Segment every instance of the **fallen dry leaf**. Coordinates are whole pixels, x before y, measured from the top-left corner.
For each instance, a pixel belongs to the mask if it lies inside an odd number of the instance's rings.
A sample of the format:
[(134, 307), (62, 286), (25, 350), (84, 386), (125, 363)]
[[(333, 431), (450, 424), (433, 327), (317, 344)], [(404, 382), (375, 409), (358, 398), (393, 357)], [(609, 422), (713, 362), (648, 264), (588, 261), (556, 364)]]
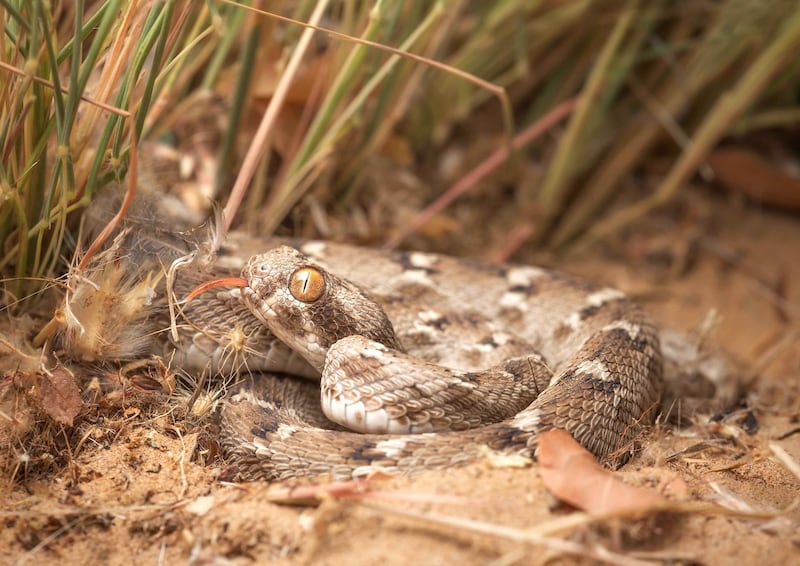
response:
[(663, 493), (671, 495), (680, 500), (686, 500), (689, 496), (689, 486), (681, 477), (675, 477), (664, 485), (662, 489)]
[(610, 514), (649, 508), (663, 504), (666, 500), (653, 491), (625, 484), (612, 472), (606, 469), (565, 430), (556, 429), (539, 434), (538, 458), (541, 468), (541, 476), (547, 488), (559, 499), (575, 507), (594, 514)]
[(708, 162), (714, 170), (718, 180), (724, 187), (744, 194), (757, 201), (780, 207), (787, 210), (800, 211), (800, 179), (785, 172), (752, 150), (742, 147), (726, 147), (717, 149), (709, 156)]
[(42, 409), (55, 421), (61, 424), (72, 426), (74, 419), (80, 411), (82, 404), (79, 388), (74, 377), (71, 372), (61, 365), (57, 366), (45, 374), (41, 374), (40, 385), (41, 399), (40, 404)]

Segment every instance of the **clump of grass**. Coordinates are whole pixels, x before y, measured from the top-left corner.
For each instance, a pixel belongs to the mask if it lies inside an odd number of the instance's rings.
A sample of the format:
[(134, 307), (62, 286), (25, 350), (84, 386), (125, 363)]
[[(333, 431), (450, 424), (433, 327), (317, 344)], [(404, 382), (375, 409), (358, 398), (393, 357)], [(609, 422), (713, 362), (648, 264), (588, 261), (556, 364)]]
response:
[[(794, 54), (800, 46), (800, 9), (790, 1), (765, 4), (752, 0), (730, 0), (722, 2), (695, 2), (678, 5), (667, 2), (604, 2), (601, 10), (592, 2), (499, 3), (475, 9), (475, 31), (445, 61), (507, 88), (518, 107), (516, 121), (521, 129), (575, 95), (579, 102), (561, 136), (532, 142), (528, 150), (542, 160), (545, 177), (528, 199), (532, 204), (528, 218), (523, 218), (536, 245), (560, 248), (575, 242), (607, 236), (672, 198), (704, 162), (704, 157), (721, 140), (760, 127), (781, 128), (796, 125), (800, 109), (793, 86), (800, 78), (800, 65)], [(445, 75), (430, 92), (415, 115), (443, 117), (426, 139), (434, 142), (451, 117), (465, 113), (486, 96), (463, 94), (472, 87)], [(653, 157), (673, 160), (668, 173), (652, 193), (643, 191), (639, 201), (607, 218), (603, 216), (626, 184)]]
[[(800, 9), (786, 0), (768, 6), (755, 0), (731, 0), (677, 5), (667, 2), (609, 1), (602, 6), (581, 0), (529, 2), (511, 0), (495, 3), (425, 2), (409, 3), (377, 2), (373, 5), (343, 3), (347, 17), (335, 18), (326, 25), (355, 36), (432, 58), (506, 90), (514, 103), (517, 132), (546, 117), (551, 110), (577, 98), (578, 103), (561, 135), (529, 141), (526, 151), (540, 159), (544, 170), (542, 184), (519, 199), (532, 204), (519, 217), (534, 245), (561, 248), (575, 242), (607, 236), (675, 195), (686, 180), (703, 165), (706, 154), (724, 138), (757, 128), (795, 125), (800, 111), (793, 88), (800, 76), (800, 65), (792, 55), (800, 45)], [(323, 206), (328, 208), (352, 201), (362, 182), (359, 172), (399, 130), (415, 155), (423, 156), (416, 165), (430, 165), (450, 141), (454, 127), (494, 102), (496, 92), (453, 72), (434, 70), (422, 63), (394, 58), (374, 48), (334, 38), (328, 46), (333, 75), (322, 87), (317, 99), (309, 99), (309, 120), (298, 136), (298, 147), (285, 154), (270, 191), (252, 193), (245, 217), (270, 233), (306, 192), (324, 184)], [(629, 207), (609, 217), (603, 216), (627, 184), (651, 159), (673, 161), (662, 182)], [(499, 111), (491, 134), (509, 134)], [(431, 187), (431, 203), (445, 187)]]
[[(406, 117), (410, 107), (416, 100), (416, 91), (422, 88), (429, 68), (419, 60), (436, 56), (455, 33), (455, 24), (463, 13), (458, 2), (420, 2), (410, 3), (378, 1), (373, 4), (344, 1), (334, 20), (335, 35), (328, 45), (324, 57), (329, 73), (313, 86), (306, 101), (308, 112), (304, 128), (289, 151), (282, 153), (282, 163), (268, 194), (260, 198), (266, 191), (256, 190), (245, 213), (246, 224), (257, 225), (268, 234), (275, 229), (306, 191), (314, 187), (318, 179), (333, 177), (337, 185), (336, 198), (350, 192), (362, 166), (381, 149), (400, 121)], [(347, 147), (347, 159), (331, 160), (343, 147)], [(302, 25), (308, 14), (299, 14), (293, 23)], [(316, 8), (325, 7), (325, 1), (313, 3)], [(277, 16), (261, 12), (267, 17)], [(263, 155), (265, 148), (258, 148)]]
[[(790, 55), (800, 46), (800, 8), (788, 0), (765, 4), (757, 0), (675, 3), (611, 0), (598, 5), (584, 0), (513, 0), (478, 3), (449, 0), (414, 2), (379, 0), (372, 2), (311, 0), (270, 4), (268, 13), (232, 1), (139, 3), (132, 0), (0, 0), (0, 215), (0, 272), (21, 278), (50, 277), (69, 248), (68, 226), (106, 183), (124, 181), (135, 142), (167, 134), (190, 112), (202, 115), (209, 92), (225, 95), (229, 113), (216, 156), (215, 196), (223, 193), (242, 160), (239, 151), (251, 134), (247, 119), (258, 105), (255, 84), (266, 71), (281, 75), (304, 32), (302, 25), (316, 11), (324, 15), (305, 62), (320, 62), (320, 72), (301, 88), (298, 120), (288, 129), (291, 140), (283, 145), (267, 134), (253, 150), (257, 158), (239, 183), (249, 190), (239, 220), (266, 233), (273, 231), (307, 192), (316, 190), (323, 208), (346, 207), (366, 184), (361, 171), (399, 134), (419, 167), (434, 164), (459, 124), (468, 123), (476, 111), (497, 118), (487, 134), (511, 137), (573, 99), (578, 101), (561, 135), (534, 139), (522, 149), (543, 163), (544, 177), (540, 187), (516, 189), (522, 206), (519, 220), (534, 245), (560, 248), (580, 239), (606, 236), (674, 196), (719, 140), (758, 128), (795, 124), (800, 113), (793, 88), (800, 74), (800, 63)], [(661, 185), (615, 216), (603, 217), (626, 183), (649, 159), (666, 156), (673, 161)], [(398, 54), (397, 50), (462, 70), (459, 74)], [(36, 288), (20, 278), (9, 291), (16, 298)], [(511, 121), (501, 101), (507, 91), (516, 113)], [(431, 184), (427, 200), (431, 203), (445, 188)]]
[[(220, 57), (213, 48), (238, 31), (235, 17), (230, 28), (222, 30), (217, 24), (218, 13), (211, 13), (212, 4), (168, 2), (145, 3), (123, 0), (89, 1), (0, 0), (0, 153), (0, 239), (3, 243), (0, 259), (0, 272), (18, 277), (10, 294), (17, 299), (35, 290), (29, 279), (51, 276), (69, 248), (68, 229), (78, 211), (84, 208), (105, 184), (124, 181), (136, 140), (149, 136), (171, 102), (186, 95), (186, 86), (201, 68), (210, 77), (213, 71), (198, 66)], [(216, 37), (212, 48), (201, 42), (206, 37)]]

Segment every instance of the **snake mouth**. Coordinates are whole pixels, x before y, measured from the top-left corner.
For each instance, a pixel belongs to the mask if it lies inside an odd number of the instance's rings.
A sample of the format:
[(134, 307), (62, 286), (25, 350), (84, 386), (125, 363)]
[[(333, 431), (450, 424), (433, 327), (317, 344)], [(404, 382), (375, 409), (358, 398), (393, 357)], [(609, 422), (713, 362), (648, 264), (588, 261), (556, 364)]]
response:
[(233, 287), (244, 288), (248, 286), (248, 281), (241, 277), (223, 277), (210, 280), (202, 283), (193, 288), (186, 296), (184, 300), (184, 304), (187, 304), (200, 295), (210, 290), (221, 287)]

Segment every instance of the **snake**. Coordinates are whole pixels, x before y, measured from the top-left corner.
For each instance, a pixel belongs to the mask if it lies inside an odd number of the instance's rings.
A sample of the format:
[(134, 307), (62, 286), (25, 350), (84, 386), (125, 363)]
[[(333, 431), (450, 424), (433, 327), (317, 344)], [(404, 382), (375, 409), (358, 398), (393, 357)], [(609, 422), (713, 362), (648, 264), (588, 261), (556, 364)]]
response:
[[(120, 237), (112, 261), (103, 260), (83, 278), (111, 278), (113, 286), (124, 287), (130, 300), (110, 302), (108, 322), (93, 331), (83, 322), (80, 333), (66, 328), (54, 343), (75, 360), (117, 362), (157, 355), (182, 372), (210, 375), (231, 384), (219, 408), (218, 441), (225, 460), (237, 479), (255, 480), (326, 477), (339, 481), (380, 472), (394, 475), (466, 465), (496, 453), (535, 459), (540, 432), (563, 428), (600, 460), (613, 466), (628, 459), (639, 431), (653, 421), (662, 391), (663, 363), (657, 328), (644, 310), (619, 290), (541, 267), (491, 263), (424, 252), (392, 252), (324, 241), (263, 240), (233, 233), (210, 253), (199, 253), (200, 246), (170, 235), (137, 236), (136, 250), (120, 252)], [(104, 286), (97, 281), (73, 293), (69, 312), (79, 320), (98, 300), (89, 296)], [(171, 311), (169, 296), (186, 297), (197, 285), (226, 276), (233, 284), (209, 289)], [(119, 303), (136, 303), (124, 313)], [(126, 274), (108, 275), (109, 270), (122, 269)], [(102, 334), (86, 345), (91, 333)]]

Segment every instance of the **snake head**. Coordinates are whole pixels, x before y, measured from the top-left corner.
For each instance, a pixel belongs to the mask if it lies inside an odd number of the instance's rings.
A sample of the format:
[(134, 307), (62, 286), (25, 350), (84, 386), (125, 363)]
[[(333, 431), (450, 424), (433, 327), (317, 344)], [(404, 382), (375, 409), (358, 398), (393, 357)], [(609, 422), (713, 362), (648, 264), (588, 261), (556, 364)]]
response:
[(322, 370), (328, 349), (340, 339), (355, 335), (361, 335), (391, 348), (401, 349), (392, 325), (382, 308), (360, 288), (330, 272), (293, 248), (282, 246), (251, 258), (242, 270), (242, 278), (247, 281), (247, 287), (242, 289), (242, 296), (253, 314), (282, 341), (300, 354), (317, 369)]

